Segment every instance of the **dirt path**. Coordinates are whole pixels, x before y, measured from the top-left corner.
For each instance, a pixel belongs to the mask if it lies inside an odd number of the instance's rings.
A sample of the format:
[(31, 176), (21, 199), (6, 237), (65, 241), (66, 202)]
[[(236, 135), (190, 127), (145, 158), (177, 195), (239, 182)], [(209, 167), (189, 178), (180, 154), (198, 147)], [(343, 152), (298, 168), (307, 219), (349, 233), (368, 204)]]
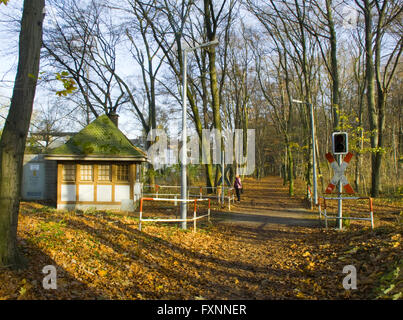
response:
[(318, 216), (317, 212), (304, 208), (306, 205), (302, 200), (288, 196), (287, 190), (282, 184), (282, 180), (278, 177), (267, 177), (258, 182), (246, 179), (244, 186), (245, 191), (241, 196), (241, 202), (233, 206), (231, 212), (216, 215), (217, 220), (221, 223), (233, 225), (247, 225), (256, 227), (256, 228), (265, 230), (282, 226), (292, 226), (315, 227), (319, 226)]

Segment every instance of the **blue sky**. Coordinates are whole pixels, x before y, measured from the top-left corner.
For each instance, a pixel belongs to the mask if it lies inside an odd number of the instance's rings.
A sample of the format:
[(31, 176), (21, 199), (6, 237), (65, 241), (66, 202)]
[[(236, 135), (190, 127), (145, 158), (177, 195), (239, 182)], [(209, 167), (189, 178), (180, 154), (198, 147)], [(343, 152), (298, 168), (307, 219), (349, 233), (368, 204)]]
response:
[[(18, 62), (18, 22), (21, 16), (23, 0), (11, 0), (7, 6), (2, 5), (0, 9), (0, 62), (0, 115), (5, 118), (8, 110), (5, 106), (9, 104), (11, 98), (14, 80)], [(140, 71), (133, 63), (133, 59), (129, 59), (129, 48), (126, 44), (118, 53), (119, 59), (117, 59), (117, 72), (123, 77), (140, 75)], [(119, 121), (119, 128), (130, 138), (138, 137), (141, 133), (141, 127), (129, 112), (125, 112), (121, 111)], [(37, 112), (48, 105), (50, 100), (54, 100), (54, 93), (50, 93), (40, 85), (37, 87), (34, 105), (34, 112)], [(172, 133), (178, 130), (180, 115), (175, 116), (171, 115), (169, 128)], [(55, 15), (53, 8), (47, 3), (46, 10), (45, 24), (52, 23), (52, 20)], [(0, 117), (0, 126), (4, 124), (4, 119)], [(12, 19), (16, 21), (14, 24), (9, 24)], [(73, 130), (80, 130), (79, 125)], [(66, 131), (72, 131), (70, 126)], [(44, 69), (40, 68), (41, 72)]]

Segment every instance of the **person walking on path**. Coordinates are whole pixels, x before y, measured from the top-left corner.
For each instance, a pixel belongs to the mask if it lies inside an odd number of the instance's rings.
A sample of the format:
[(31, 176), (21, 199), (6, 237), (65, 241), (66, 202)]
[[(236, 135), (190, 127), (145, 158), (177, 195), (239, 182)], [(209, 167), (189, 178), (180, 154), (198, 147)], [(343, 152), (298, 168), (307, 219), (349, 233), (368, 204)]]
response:
[(238, 201), (239, 202), (241, 201), (240, 196), (242, 189), (242, 185), (241, 180), (239, 175), (236, 175), (235, 181), (234, 184), (234, 188), (235, 188)]

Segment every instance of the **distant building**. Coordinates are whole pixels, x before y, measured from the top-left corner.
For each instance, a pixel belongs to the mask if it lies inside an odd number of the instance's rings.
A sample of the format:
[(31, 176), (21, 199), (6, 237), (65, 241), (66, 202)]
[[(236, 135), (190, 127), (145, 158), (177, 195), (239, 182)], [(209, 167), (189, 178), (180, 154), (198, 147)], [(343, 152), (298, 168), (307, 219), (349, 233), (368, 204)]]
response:
[[(146, 153), (135, 145), (117, 128), (117, 116), (112, 116), (102, 115), (72, 137), (64, 144), (50, 151), (45, 155), (30, 156), (26, 155), (27, 160), (24, 166), (23, 191), (23, 199), (56, 199), (57, 208), (70, 210), (91, 208), (100, 209), (111, 209), (129, 211), (134, 209), (135, 202), (140, 196), (141, 191), (140, 176), (141, 172), (140, 168), (142, 163), (147, 161)], [(36, 184), (37, 188), (32, 191), (32, 186)]]
[(145, 137), (141, 136), (140, 137), (132, 139), (130, 139), (130, 140), (133, 145), (135, 145), (140, 148), (145, 149), (146, 149), (146, 145), (147, 141), (146, 141)]

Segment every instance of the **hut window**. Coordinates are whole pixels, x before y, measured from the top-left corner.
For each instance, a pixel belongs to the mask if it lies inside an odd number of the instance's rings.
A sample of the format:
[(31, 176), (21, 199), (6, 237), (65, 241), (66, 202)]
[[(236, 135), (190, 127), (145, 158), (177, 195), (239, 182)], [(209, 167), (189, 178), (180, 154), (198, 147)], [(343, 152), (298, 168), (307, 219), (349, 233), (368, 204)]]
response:
[(129, 181), (129, 166), (124, 164), (122, 165), (117, 165), (117, 180), (120, 181)]
[(75, 181), (76, 179), (76, 168), (75, 164), (64, 164), (63, 167), (63, 181)]
[(101, 181), (111, 181), (111, 174), (110, 165), (98, 165), (98, 180)]
[(92, 181), (93, 179), (93, 166), (91, 165), (80, 165), (81, 180), (84, 181)]

